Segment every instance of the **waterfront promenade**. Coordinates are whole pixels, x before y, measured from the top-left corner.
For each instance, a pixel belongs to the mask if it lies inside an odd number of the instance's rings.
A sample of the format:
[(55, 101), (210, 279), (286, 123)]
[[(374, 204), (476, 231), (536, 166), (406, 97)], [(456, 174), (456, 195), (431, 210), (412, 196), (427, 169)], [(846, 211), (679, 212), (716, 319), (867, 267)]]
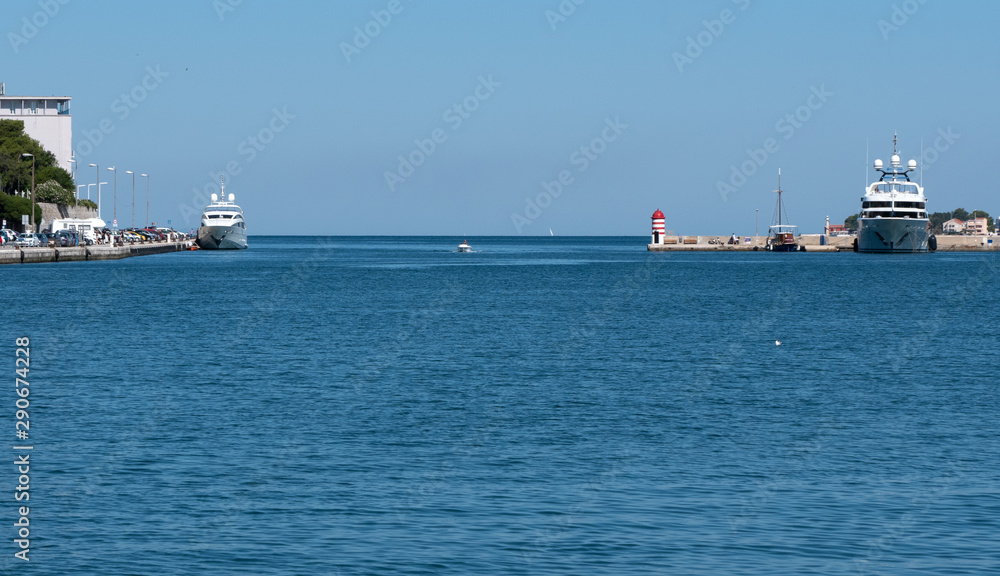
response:
[[(740, 237), (740, 243), (735, 245), (727, 244), (730, 236), (666, 236), (664, 244), (647, 244), (647, 250), (659, 252), (684, 251), (748, 251), (763, 251), (767, 240), (767, 236), (752, 236), (749, 243), (744, 242), (745, 237)], [(982, 251), (1000, 251), (1000, 236), (991, 236), (937, 235), (937, 252)], [(821, 244), (820, 234), (804, 234), (795, 238), (809, 252), (853, 252), (854, 236), (827, 236)]]
[(31, 263), (102, 260), (112, 260), (138, 256), (171, 252), (186, 251), (194, 244), (192, 240), (128, 244), (116, 246), (108, 245), (99, 245), (72, 247), (40, 248), (30, 247), (26, 248), (4, 247), (0, 250), (0, 264), (22, 264)]

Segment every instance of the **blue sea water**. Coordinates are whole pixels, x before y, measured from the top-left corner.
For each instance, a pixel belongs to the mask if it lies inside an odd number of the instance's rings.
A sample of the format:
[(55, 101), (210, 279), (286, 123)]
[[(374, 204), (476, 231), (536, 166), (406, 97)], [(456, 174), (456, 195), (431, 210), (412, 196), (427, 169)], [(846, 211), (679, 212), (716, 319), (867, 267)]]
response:
[[(9, 359), (17, 336), (31, 337), (31, 562), (14, 559), (16, 466), (0, 466), (8, 503), (0, 508), (8, 537), (0, 569), (24, 574), (312, 574), (607, 574), (1000, 574), (1000, 405), (997, 370), (1000, 365), (1000, 258), (995, 254), (960, 253), (915, 255), (720, 253), (646, 253), (644, 238), (468, 238), (477, 253), (454, 253), (460, 238), (253, 237), (249, 251), (179, 253), (111, 261), (0, 267)], [(14, 445), (14, 394), (11, 386), (0, 419)]]

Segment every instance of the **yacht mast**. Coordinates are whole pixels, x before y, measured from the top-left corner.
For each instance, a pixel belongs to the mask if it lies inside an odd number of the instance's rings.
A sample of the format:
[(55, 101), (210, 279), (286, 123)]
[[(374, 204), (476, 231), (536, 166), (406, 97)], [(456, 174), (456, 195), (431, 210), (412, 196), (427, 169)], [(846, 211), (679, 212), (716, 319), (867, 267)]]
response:
[(779, 231), (782, 224), (782, 220), (781, 217), (782, 215), (781, 196), (782, 191), (780, 185), (781, 170), (779, 166), (778, 173), (778, 188), (777, 192), (778, 196), (778, 213), (779, 227)]

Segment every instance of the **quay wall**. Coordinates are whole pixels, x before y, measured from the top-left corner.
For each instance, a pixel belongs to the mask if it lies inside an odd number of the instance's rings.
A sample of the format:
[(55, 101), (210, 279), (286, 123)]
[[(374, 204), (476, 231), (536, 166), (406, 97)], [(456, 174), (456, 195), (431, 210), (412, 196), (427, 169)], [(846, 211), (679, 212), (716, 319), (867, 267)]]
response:
[(53, 220), (60, 219), (74, 218), (89, 219), (98, 217), (96, 209), (79, 206), (38, 202), (38, 206), (42, 209), (42, 220), (39, 224), (39, 230), (45, 229)]
[[(752, 251), (756, 248), (763, 251), (767, 241), (767, 236), (752, 236), (749, 244), (744, 243), (744, 237), (740, 237), (740, 245), (728, 245), (729, 236), (668, 236), (664, 238), (667, 243), (661, 245), (647, 244), (647, 251), (717, 251), (721, 252), (732, 251)], [(977, 236), (937, 235), (938, 252), (977, 251), (1000, 251), (1000, 236)], [(797, 237), (797, 242), (806, 248), (806, 252), (853, 252), (854, 236), (827, 236), (821, 241), (821, 234), (804, 234)]]
[(183, 251), (188, 251), (195, 241), (162, 242), (117, 246), (105, 245), (53, 248), (21, 248), (7, 247), (0, 250), (0, 265), (7, 264), (101, 260), (112, 260), (138, 256)]

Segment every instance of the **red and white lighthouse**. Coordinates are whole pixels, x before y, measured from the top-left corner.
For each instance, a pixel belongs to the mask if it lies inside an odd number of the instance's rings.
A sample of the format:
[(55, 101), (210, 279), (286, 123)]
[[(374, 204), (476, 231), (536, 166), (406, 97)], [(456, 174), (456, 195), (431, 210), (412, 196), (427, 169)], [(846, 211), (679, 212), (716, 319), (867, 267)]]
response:
[(664, 243), (665, 225), (665, 218), (663, 213), (658, 209), (652, 214), (652, 244), (656, 245)]

